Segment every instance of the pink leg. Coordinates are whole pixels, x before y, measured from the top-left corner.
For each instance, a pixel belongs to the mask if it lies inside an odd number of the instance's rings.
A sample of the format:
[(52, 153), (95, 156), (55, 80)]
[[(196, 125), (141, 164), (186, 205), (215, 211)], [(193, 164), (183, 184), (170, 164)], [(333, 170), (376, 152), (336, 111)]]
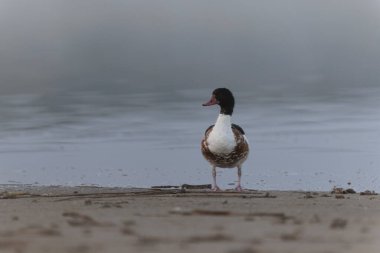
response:
[(235, 190), (240, 192), (242, 191), (241, 182), (241, 176), (242, 172), (241, 171), (241, 166), (239, 166), (237, 167), (238, 177), (238, 182), (236, 187)]
[(220, 189), (217, 185), (216, 180), (216, 168), (214, 165), (212, 168), (213, 184), (212, 190), (215, 191), (220, 191)]

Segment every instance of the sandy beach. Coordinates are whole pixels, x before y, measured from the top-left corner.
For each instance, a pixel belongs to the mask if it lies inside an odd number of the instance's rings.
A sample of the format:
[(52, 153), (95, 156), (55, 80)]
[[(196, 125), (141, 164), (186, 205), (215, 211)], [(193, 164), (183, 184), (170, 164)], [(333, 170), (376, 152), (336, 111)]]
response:
[(243, 253), (280, 252), (319, 252), (323, 253), (352, 252), (380, 252), (380, 195), (367, 195), (324, 192), (307, 192), (261, 191), (247, 190), (241, 193), (229, 191), (215, 192), (205, 189), (136, 189), (85, 187), (54, 187), (2, 186), (0, 193), (1, 222), (0, 233), (0, 252), (20, 253), (27, 252), (58, 252), (76, 253), (99, 252), (208, 252)]

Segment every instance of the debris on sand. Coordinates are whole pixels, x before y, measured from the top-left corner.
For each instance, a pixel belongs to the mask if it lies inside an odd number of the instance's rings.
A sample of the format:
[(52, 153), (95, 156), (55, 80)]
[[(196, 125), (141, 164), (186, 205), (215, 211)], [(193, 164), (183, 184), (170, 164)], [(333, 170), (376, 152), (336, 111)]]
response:
[(169, 211), (170, 214), (189, 215), (196, 215), (215, 216), (226, 216), (231, 215), (231, 212), (229, 211), (217, 210), (206, 210), (200, 209), (188, 210), (184, 210), (184, 209), (180, 207), (176, 207)]
[(51, 236), (59, 236), (62, 234), (61, 233), (58, 229), (54, 227), (48, 228), (41, 226), (38, 225), (34, 226), (35, 225), (31, 225), (26, 227), (22, 227), (16, 230), (6, 231), (1, 232), (0, 235), (9, 237), (14, 236), (14, 237), (22, 235), (30, 236), (31, 235)]
[(181, 189), (210, 189), (212, 188), (211, 184), (194, 185), (186, 184), (182, 184), (181, 187)]
[(157, 244), (166, 241), (162, 238), (150, 236), (142, 236), (138, 238), (137, 245), (146, 247), (147, 246), (153, 246)]
[(187, 242), (192, 243), (212, 242), (228, 241), (232, 241), (233, 239), (232, 237), (222, 234), (219, 233), (214, 235), (200, 236), (196, 236), (190, 237), (187, 241)]
[(48, 228), (44, 229), (41, 229), (37, 232), (41, 235), (46, 236), (60, 236), (61, 234), (62, 233), (58, 230), (53, 228)]
[(281, 212), (278, 213), (274, 212), (261, 212), (245, 213), (233, 212), (226, 210), (216, 210), (198, 209), (188, 210), (184, 209), (181, 207), (176, 207), (169, 211), (170, 214), (174, 214), (186, 216), (193, 216), (191, 215), (200, 216), (221, 216), (219, 217), (228, 216), (240, 216), (245, 218), (245, 220), (249, 220), (251, 221), (255, 219), (256, 218), (273, 218), (278, 221), (278, 223), (284, 224), (286, 221), (290, 220), (294, 221), (295, 225), (298, 222), (296, 218), (291, 216), (288, 216)]
[(23, 197), (31, 194), (27, 193), (28, 192), (11, 192), (5, 191), (0, 193), (0, 199), (14, 199), (19, 197)]
[(361, 194), (359, 195), (377, 195), (379, 194), (374, 191), (371, 191), (367, 190), (359, 193)]
[(100, 223), (91, 217), (87, 215), (82, 214), (75, 212), (64, 212), (62, 215), (69, 218), (67, 221), (68, 224), (72, 226), (104, 226), (105, 224)]
[(311, 192), (305, 192), (304, 198), (306, 199), (315, 198), (312, 194)]
[(151, 189), (176, 189), (180, 188), (179, 186), (167, 185), (160, 185), (158, 186), (152, 186)]
[(331, 192), (333, 194), (354, 194), (357, 192), (354, 189), (350, 188), (346, 189), (338, 187), (335, 187), (335, 185)]
[(84, 203), (86, 206), (92, 205), (92, 200), (88, 199), (89, 200), (85, 200)]
[(121, 233), (125, 235), (135, 235), (135, 231), (129, 227), (124, 227), (121, 229)]
[(183, 184), (180, 186), (170, 185), (166, 185), (152, 186), (151, 189), (180, 189), (178, 188), (185, 189), (211, 189), (211, 184), (203, 184), (197, 185), (187, 184)]
[(337, 218), (335, 219), (334, 219), (330, 225), (330, 228), (335, 229), (344, 229), (347, 225), (347, 220), (345, 219)]
[(192, 212), (192, 214), (200, 215), (204, 215), (221, 216), (226, 216), (231, 215), (231, 213), (230, 211), (216, 210), (206, 210), (198, 209), (194, 209)]
[(344, 191), (348, 194), (354, 194), (357, 192), (351, 188), (349, 188)]
[(288, 220), (292, 220), (294, 223), (298, 223), (298, 221), (295, 217), (291, 216), (287, 216), (285, 213), (279, 212), (278, 213), (274, 212), (253, 212), (255, 213), (250, 213), (244, 218), (247, 220), (252, 220), (258, 217), (259, 218), (271, 218), (275, 220), (277, 224), (285, 224)]
[(278, 196), (272, 195), (270, 194), (272, 193), (267, 192), (263, 195), (242, 195), (241, 197), (245, 199), (246, 198), (275, 198)]

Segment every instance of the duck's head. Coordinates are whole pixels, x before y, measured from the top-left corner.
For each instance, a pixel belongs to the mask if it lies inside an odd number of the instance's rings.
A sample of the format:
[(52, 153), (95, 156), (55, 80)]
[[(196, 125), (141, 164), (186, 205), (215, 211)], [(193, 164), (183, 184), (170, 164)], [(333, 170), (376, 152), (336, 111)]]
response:
[(235, 101), (234, 102), (234, 97), (232, 93), (229, 89), (225, 88), (218, 88), (213, 91), (211, 98), (208, 102), (203, 104), (203, 106), (209, 106), (217, 104), (220, 106), (220, 113), (223, 114), (228, 115), (232, 115)]

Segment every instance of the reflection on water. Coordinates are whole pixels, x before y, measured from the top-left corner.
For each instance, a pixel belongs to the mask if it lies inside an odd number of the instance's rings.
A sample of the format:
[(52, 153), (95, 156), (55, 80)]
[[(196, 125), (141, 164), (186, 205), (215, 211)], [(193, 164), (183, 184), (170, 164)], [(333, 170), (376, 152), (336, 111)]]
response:
[[(144, 187), (154, 185), (192, 183), (208, 183), (211, 179), (209, 166), (200, 154), (199, 145), (204, 131), (217, 117), (217, 108), (203, 108), (200, 104), (209, 98), (211, 89), (186, 90), (182, 89), (149, 93), (132, 93), (106, 94), (99, 92), (85, 92), (25, 95), (2, 95), (0, 101), (0, 143), (1, 175), (0, 184), (19, 183), (27, 184), (88, 185)], [(360, 190), (370, 189), (379, 191), (380, 141), (380, 114), (378, 110), (380, 90), (375, 88), (359, 89), (352, 88), (329, 94), (294, 92), (292, 96), (282, 96), (281, 91), (267, 90), (252, 92), (235, 92), (237, 103), (233, 120), (245, 128), (252, 147), (251, 155), (243, 170), (243, 182), (246, 187), (259, 189), (328, 190), (334, 186), (351, 187)], [(226, 188), (237, 179), (235, 170), (219, 170), (218, 180)]]

